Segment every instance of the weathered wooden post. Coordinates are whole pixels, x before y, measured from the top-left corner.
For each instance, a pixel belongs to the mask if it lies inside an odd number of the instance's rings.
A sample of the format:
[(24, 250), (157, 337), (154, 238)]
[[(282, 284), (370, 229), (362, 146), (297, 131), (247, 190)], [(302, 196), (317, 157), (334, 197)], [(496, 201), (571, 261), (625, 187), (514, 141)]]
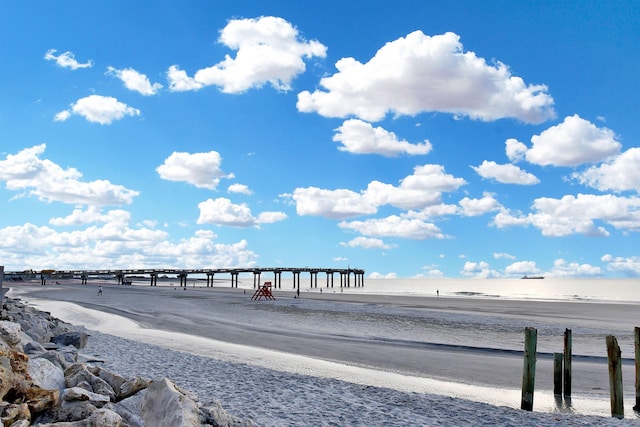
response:
[(640, 411), (640, 327), (635, 327), (634, 332), (635, 364), (635, 394), (636, 398), (635, 405), (633, 408), (634, 411)]
[(614, 336), (607, 336), (606, 339), (609, 375), (610, 391), (611, 413), (612, 417), (620, 418), (624, 418), (623, 391), (621, 356), (621, 352), (617, 340)]
[(563, 386), (563, 353), (554, 353), (554, 395), (561, 395)]
[(570, 329), (566, 329), (564, 335), (564, 388), (563, 395), (570, 398), (572, 390), (572, 332)]
[(533, 410), (533, 402), (535, 383), (536, 350), (537, 346), (537, 330), (532, 327), (525, 327), (525, 334), (524, 362), (523, 371), (522, 394), (521, 405), (521, 409), (531, 411)]

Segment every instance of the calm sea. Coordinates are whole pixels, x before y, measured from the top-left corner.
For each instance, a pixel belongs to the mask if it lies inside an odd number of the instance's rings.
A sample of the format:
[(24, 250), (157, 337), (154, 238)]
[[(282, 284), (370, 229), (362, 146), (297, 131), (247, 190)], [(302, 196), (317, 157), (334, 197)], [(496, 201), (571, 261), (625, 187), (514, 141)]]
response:
[[(440, 297), (467, 297), (490, 298), (552, 300), (623, 302), (640, 303), (640, 279), (564, 279), (555, 278), (533, 279), (428, 279), (420, 278), (398, 279), (378, 279), (366, 278), (363, 287), (354, 287), (353, 276), (349, 287), (343, 287), (342, 292), (393, 295), (437, 296), (438, 292)], [(309, 275), (300, 277), (301, 290), (305, 292), (327, 292), (341, 292), (339, 276), (335, 276), (333, 286), (321, 272), (313, 286)], [(253, 287), (253, 277), (240, 277), (239, 287), (249, 289)], [(282, 277), (281, 290), (293, 290), (292, 278)], [(221, 278), (214, 286), (226, 286), (231, 282)], [(274, 280), (263, 275), (262, 282)], [(196, 286), (204, 286), (199, 279)], [(189, 286), (197, 282), (189, 280)]]

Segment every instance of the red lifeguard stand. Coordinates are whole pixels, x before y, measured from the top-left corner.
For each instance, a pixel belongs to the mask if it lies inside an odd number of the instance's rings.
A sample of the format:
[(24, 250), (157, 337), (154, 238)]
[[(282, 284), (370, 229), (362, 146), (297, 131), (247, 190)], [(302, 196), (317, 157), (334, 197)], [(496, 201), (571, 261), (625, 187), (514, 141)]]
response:
[(251, 299), (252, 300), (259, 300), (263, 297), (267, 298), (265, 299), (275, 300), (275, 298), (272, 293), (271, 289), (272, 285), (271, 282), (265, 282), (263, 285), (256, 290)]

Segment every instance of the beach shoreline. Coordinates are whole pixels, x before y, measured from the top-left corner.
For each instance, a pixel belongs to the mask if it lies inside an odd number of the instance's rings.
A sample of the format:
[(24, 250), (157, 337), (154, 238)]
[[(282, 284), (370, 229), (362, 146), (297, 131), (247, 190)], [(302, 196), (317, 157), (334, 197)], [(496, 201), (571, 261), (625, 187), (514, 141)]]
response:
[[(251, 294), (244, 289), (190, 287), (186, 288), (125, 286), (104, 283), (104, 296), (97, 297), (97, 286), (72, 284), (46, 285), (8, 283), (17, 297), (42, 301), (59, 301), (130, 319), (145, 329), (192, 336), (238, 346), (237, 353), (246, 352), (246, 348), (265, 349), (275, 354), (259, 355), (258, 359), (281, 358), (288, 354), (309, 358), (311, 365), (325, 366), (330, 363), (399, 376), (404, 382), (425, 383), (413, 389), (389, 384), (406, 392), (442, 392), (446, 384), (454, 384), (444, 394), (515, 408), (519, 406), (519, 389), (523, 365), (518, 343), (501, 347), (492, 342), (484, 346), (425, 342), (411, 331), (405, 336), (393, 336), (398, 319), (417, 322), (419, 327), (428, 327), (433, 319), (443, 315), (451, 321), (487, 322), (485, 328), (505, 327), (505, 322), (530, 323), (534, 326), (543, 319), (546, 328), (552, 323), (558, 332), (567, 324), (585, 330), (598, 325), (613, 309), (617, 315), (610, 319), (620, 331), (632, 323), (623, 304), (616, 305), (587, 303), (589, 316), (584, 315), (585, 306), (580, 303), (501, 301), (482, 299), (481, 304), (472, 298), (421, 297), (322, 292), (303, 292), (300, 298), (294, 298), (296, 292), (276, 290), (277, 301), (250, 301)], [(574, 363), (576, 382), (573, 408), (558, 407), (550, 392), (552, 381), (539, 381), (536, 411), (550, 412), (565, 411), (602, 415), (606, 415), (606, 361), (596, 356), (588, 356)], [(538, 361), (540, 376), (548, 375), (552, 362), (542, 355)], [(487, 394), (488, 389), (508, 399), (478, 399), (478, 395)], [(565, 313), (549, 324), (549, 312)], [(142, 340), (126, 330), (121, 336)], [(287, 370), (266, 362), (263, 367)], [(246, 363), (241, 356), (235, 362)], [(383, 380), (375, 386), (385, 386)], [(455, 327), (454, 333), (463, 330)], [(630, 367), (624, 367), (630, 375)]]

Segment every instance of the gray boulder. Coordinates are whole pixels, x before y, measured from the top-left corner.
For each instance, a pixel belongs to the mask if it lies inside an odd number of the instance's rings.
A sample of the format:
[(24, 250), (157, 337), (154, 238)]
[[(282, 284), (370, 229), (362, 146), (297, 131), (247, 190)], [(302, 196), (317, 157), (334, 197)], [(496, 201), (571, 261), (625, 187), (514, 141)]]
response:
[(56, 389), (62, 392), (65, 387), (65, 379), (63, 370), (50, 361), (44, 358), (34, 358), (27, 361), (28, 373), (32, 380), (34, 385), (44, 389)]
[(50, 340), (53, 342), (62, 346), (71, 345), (78, 349), (81, 349), (85, 347), (87, 343), (89, 335), (85, 333), (81, 332), (65, 332), (65, 333), (55, 336)]
[(146, 426), (196, 427), (201, 425), (200, 420), (200, 412), (194, 396), (180, 389), (172, 382), (165, 377), (164, 379), (151, 381), (142, 400), (141, 407), (142, 417)]

